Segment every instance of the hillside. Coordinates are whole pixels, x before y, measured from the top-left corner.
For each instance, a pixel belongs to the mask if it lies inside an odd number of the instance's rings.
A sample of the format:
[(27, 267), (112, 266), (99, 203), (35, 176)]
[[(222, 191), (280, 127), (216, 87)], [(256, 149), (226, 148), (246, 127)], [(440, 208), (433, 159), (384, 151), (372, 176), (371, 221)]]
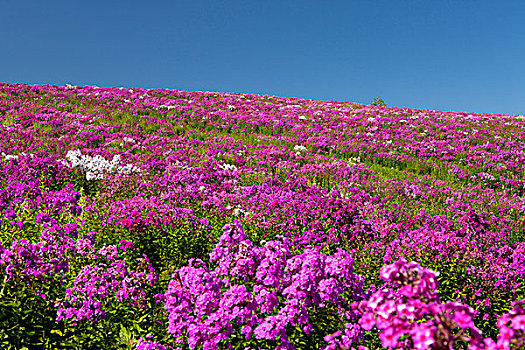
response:
[(366, 347), (415, 348), (454, 348), (493, 349), (489, 337), (503, 348), (518, 348), (525, 340), (525, 305), (516, 302), (525, 299), (525, 116), (476, 114), (362, 105), (350, 102), (320, 101), (234, 93), (190, 92), (177, 90), (9, 84), (0, 83), (0, 340), (3, 348), (117, 348), (160, 349), (175, 346), (210, 349), (227, 348), (293, 349)]

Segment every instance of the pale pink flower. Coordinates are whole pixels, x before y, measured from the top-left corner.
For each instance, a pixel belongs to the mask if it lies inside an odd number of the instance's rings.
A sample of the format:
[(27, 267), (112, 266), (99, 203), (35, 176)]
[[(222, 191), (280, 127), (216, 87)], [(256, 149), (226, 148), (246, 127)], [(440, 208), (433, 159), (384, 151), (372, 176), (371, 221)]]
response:
[(403, 317), (409, 320), (414, 319), (414, 314), (415, 308), (412, 306), (408, 306), (405, 304), (399, 304), (397, 307), (398, 316)]
[(395, 301), (391, 300), (389, 300), (382, 304), (377, 308), (377, 314), (383, 317), (384, 318), (389, 318), (391, 314), (395, 311), (396, 311)]
[(372, 308), (370, 309), (375, 309), (378, 305), (383, 299), (382, 295), (380, 293), (376, 293), (372, 295), (368, 301), (368, 307)]

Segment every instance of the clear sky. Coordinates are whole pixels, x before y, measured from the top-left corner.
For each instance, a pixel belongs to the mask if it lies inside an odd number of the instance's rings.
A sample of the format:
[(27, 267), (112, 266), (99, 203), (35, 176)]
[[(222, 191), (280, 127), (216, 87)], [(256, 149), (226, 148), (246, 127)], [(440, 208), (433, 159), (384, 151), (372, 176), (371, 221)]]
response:
[(188, 0), (144, 1), (92, 0), (88, 1), (66, 0), (0, 0), (0, 82), (38, 84), (115, 86), (250, 93), (329, 100), (350, 101), (368, 104), (379, 95), (389, 106), (492, 113), (525, 114), (525, 0), (494, 0), (451, 1), (447, 0), (370, 0), (312, 1), (264, 0), (252, 1)]

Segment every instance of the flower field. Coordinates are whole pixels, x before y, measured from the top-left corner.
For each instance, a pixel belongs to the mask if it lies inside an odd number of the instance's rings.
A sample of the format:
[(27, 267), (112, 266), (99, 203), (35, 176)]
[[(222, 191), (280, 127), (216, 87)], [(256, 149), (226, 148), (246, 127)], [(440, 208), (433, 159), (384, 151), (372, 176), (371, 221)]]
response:
[(233, 93), (192, 92), (158, 89), (137, 89), (11, 84), (0, 83), (0, 349), (9, 349), (413, 349), (525, 349), (525, 116), (462, 113), (370, 106), (346, 102), (309, 100)]

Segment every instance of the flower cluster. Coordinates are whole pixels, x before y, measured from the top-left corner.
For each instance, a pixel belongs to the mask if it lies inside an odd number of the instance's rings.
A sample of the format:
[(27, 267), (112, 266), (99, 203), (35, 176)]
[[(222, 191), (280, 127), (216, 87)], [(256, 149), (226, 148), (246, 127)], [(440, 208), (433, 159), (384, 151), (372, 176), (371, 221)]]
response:
[(300, 156), (307, 152), (307, 148), (305, 146), (301, 145), (295, 145), (293, 149), (296, 153), (295, 154), (296, 156)]
[(148, 336), (145, 336), (146, 339), (142, 338), (139, 339), (136, 344), (136, 350), (167, 350), (167, 348), (163, 345), (157, 342), (148, 339)]
[(308, 317), (312, 308), (334, 307), (340, 318), (347, 323), (347, 329), (352, 329), (345, 343), (350, 344), (360, 339), (361, 333), (357, 324), (351, 324), (356, 314), (345, 307), (353, 300), (358, 300), (363, 297), (363, 278), (353, 273), (353, 259), (346, 251), (340, 250), (333, 256), (326, 256), (315, 248), (308, 248), (302, 254), (291, 255), (289, 242), (284, 238), (268, 242), (262, 247), (255, 247), (245, 235), (240, 224), (224, 226), (224, 233), (209, 258), (217, 267), (212, 271), (200, 260), (190, 259), (189, 265), (176, 271), (165, 295), (167, 299), (165, 306), (169, 313), (169, 332), (180, 342), (186, 340), (191, 349), (201, 345), (206, 349), (218, 349), (221, 342), (229, 338), (236, 328), (247, 339), (261, 339), (278, 341), (282, 348), (294, 349), (287, 335), (287, 327), (303, 326), (303, 332), (310, 333), (313, 328)]
[(36, 281), (45, 282), (57, 276), (60, 280), (65, 280), (65, 273), (69, 271), (69, 260), (76, 254), (75, 240), (77, 233), (77, 224), (68, 224), (63, 227), (53, 224), (43, 230), (37, 242), (32, 242), (25, 238), (13, 241), (9, 247), (2, 247), (0, 244), (0, 267), (6, 275), (5, 282), (9, 282), (13, 284), (31, 286)]
[(74, 280), (72, 287), (66, 289), (65, 301), (57, 304), (59, 305), (57, 320), (65, 319), (71, 319), (75, 322), (83, 322), (90, 319), (94, 321), (105, 318), (107, 308), (111, 306), (113, 302), (119, 303), (127, 301), (132, 305), (140, 306), (145, 297), (145, 287), (154, 285), (157, 280), (157, 276), (146, 257), (139, 259), (136, 270), (130, 269), (124, 260), (119, 259), (117, 247), (112, 245), (105, 245), (95, 257), (99, 262), (96, 266), (87, 265), (82, 268)]
[(375, 325), (380, 331), (379, 336), (384, 347), (396, 349), (452, 349), (457, 340), (470, 341), (474, 344), (480, 344), (482, 339), (480, 330), (472, 323), (476, 312), (471, 308), (458, 302), (450, 302), (442, 303), (437, 292), (438, 284), (436, 280), (438, 273), (422, 267), (417, 262), (408, 262), (403, 259), (392, 264), (383, 266), (380, 272), (380, 277), (396, 288), (385, 288), (376, 292), (367, 300), (352, 304), (363, 314), (358, 323), (366, 330), (371, 330)]
[[(0, 157), (1, 160), (3, 158), (4, 161), (9, 161), (9, 160), (13, 159), (17, 160), (19, 157), (18, 155), (10, 155), (3, 152), (1, 153), (3, 157)], [(21, 153), (22, 156), (26, 156), (27, 154), (24, 152)], [(29, 155), (32, 157), (34, 157), (34, 155), (30, 153)]]
[(99, 180), (104, 178), (104, 174), (119, 173), (129, 174), (132, 172), (140, 172), (139, 168), (130, 164), (123, 166), (119, 166), (121, 155), (114, 155), (113, 159), (110, 162), (100, 155), (96, 155), (92, 157), (88, 155), (83, 155), (79, 149), (75, 151), (68, 151), (66, 158), (69, 162), (63, 163), (72, 168), (80, 168), (85, 175), (87, 180)]
[(503, 339), (501, 342), (505, 348), (506, 347), (509, 346), (511, 342), (516, 348), (525, 346), (525, 301), (519, 301), (513, 303), (513, 307), (508, 313), (503, 315), (498, 321), (498, 326), (500, 330), (501, 335), (499, 339)]
[(490, 338), (484, 338), (484, 345), (476, 344), (472, 345), (468, 350), (500, 350), (521, 349), (525, 348), (525, 301), (513, 302), (513, 307), (508, 313), (503, 315), (499, 318), (497, 323), (500, 333), (496, 342)]

